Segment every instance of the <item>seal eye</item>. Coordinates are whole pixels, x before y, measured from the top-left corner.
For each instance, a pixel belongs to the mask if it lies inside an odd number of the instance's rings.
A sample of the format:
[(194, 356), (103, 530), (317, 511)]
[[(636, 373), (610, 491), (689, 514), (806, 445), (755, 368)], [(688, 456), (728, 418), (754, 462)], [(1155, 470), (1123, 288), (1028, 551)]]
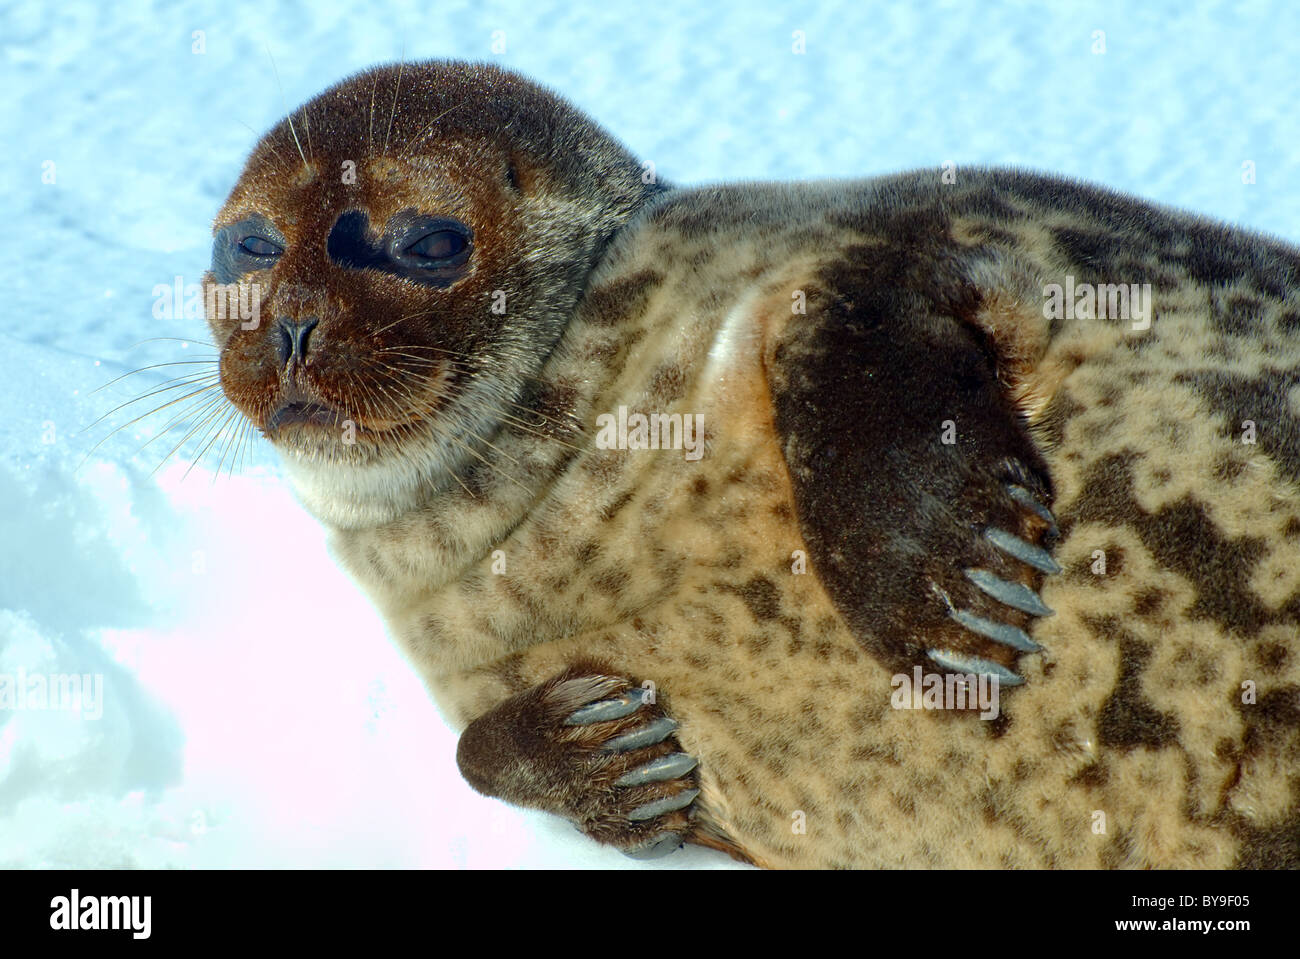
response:
[(465, 250), (467, 243), (464, 236), (453, 230), (440, 230), (428, 234), (406, 247), (404, 252), (419, 259), (431, 261), (430, 266), (441, 266)]
[(212, 253), (212, 270), (218, 283), (232, 283), (245, 274), (272, 268), (287, 246), (284, 236), (266, 216), (254, 213), (219, 229), (214, 237)]
[(283, 251), (278, 245), (260, 236), (250, 235), (240, 240), (239, 245), (241, 252), (255, 257), (270, 257), (279, 256)]
[(326, 245), (327, 255), (338, 266), (345, 269), (373, 270), (388, 273), (419, 284), (443, 288), (450, 287), (469, 273), (468, 262), (473, 252), (473, 232), (468, 225), (446, 217), (424, 215), (415, 210), (405, 210), (394, 215), (383, 232), (377, 235), (371, 228), (367, 211), (354, 209), (343, 212), (330, 230)]

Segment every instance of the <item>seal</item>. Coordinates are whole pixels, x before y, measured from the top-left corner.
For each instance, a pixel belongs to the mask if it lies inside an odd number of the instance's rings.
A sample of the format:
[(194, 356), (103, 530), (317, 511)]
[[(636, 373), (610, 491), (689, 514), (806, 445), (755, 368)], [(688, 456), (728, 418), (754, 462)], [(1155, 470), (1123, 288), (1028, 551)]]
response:
[(343, 81), (294, 112), (260, 140), (217, 220), (208, 287), (258, 293), (252, 322), (208, 309), (225, 397), (277, 448), (300, 501), (329, 528), (335, 556), (368, 593), (460, 737), (457, 763), (481, 792), (566, 817), (593, 839), (646, 858), (695, 842), (766, 867), (1298, 867), (1300, 859), (1300, 253), (1294, 246), (1102, 189), (1025, 171), (974, 168), (815, 184), (671, 185), (565, 100), (512, 73), (482, 64), (434, 62), (380, 67)]

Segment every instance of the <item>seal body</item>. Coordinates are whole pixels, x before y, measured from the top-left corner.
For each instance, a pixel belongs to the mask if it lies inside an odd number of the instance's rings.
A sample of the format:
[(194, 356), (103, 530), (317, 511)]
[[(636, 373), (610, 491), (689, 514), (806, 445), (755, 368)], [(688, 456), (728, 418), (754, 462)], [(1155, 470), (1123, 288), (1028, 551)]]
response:
[[(371, 596), (448, 719), (465, 732), (457, 760), (470, 783), (493, 795), (567, 815), (598, 840), (660, 852), (691, 840), (764, 866), (1121, 867), (1300, 866), (1300, 252), (1288, 245), (1095, 188), (1019, 171), (972, 169), (840, 182), (677, 188), (648, 180), (635, 159), (518, 78), (485, 67), (430, 64), (366, 73), (304, 107), (317, 152), (289, 153), (286, 130), (271, 131), (220, 217), (212, 282), (258, 283), (271, 314), (251, 331), (214, 321), (227, 395), (280, 447), (302, 501), (331, 527), (335, 555)], [(445, 253), (463, 224), (471, 254), (434, 257), (440, 286), (396, 271), (407, 220), (430, 232), (411, 247)], [(274, 226), (279, 255), (222, 271), (222, 252), (254, 214)], [(365, 152), (360, 125), (391, 97), (400, 161)], [(979, 708), (920, 695), (932, 675), (994, 692)], [(489, 111), (559, 133), (529, 153), (506, 128), (473, 126)], [(371, 174), (357, 185), (329, 181), (350, 155)], [(558, 169), (548, 150), (587, 159), (577, 172)], [(360, 425), (362, 443), (337, 438), (346, 421)]]

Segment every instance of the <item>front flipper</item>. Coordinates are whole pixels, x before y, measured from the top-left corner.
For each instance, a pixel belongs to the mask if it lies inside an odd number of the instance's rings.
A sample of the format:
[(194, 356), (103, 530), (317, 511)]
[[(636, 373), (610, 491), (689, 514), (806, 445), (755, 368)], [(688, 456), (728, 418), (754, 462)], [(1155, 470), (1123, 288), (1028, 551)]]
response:
[(615, 846), (633, 858), (657, 858), (678, 849), (691, 832), (694, 800), (699, 793), (696, 760), (682, 751), (673, 734), (678, 725), (642, 689), (626, 679), (573, 668), (555, 679), (515, 695), (471, 723), (460, 738), (456, 757), (463, 776), (478, 792), (516, 804), (562, 815), (595, 840)]
[(989, 287), (997, 271), (952, 242), (943, 223), (909, 221), (900, 213), (900, 222), (883, 230), (897, 242), (849, 249), (857, 259), (836, 261), (809, 284), (807, 316), (791, 316), (774, 332), (765, 352), (777, 428), (792, 481), (796, 509), (812, 567), (863, 646), (893, 669), (927, 668), (995, 676), (1003, 686), (1019, 684), (1018, 658), (1041, 649), (1030, 637), (1033, 620), (1052, 613), (1037, 594), (1043, 577), (1060, 571), (1049, 551), (1057, 536), (1047, 467), (1028, 430), (1025, 400), (1048, 335), (1040, 304), (1035, 316), (1031, 285), (1022, 281), (1016, 291)]

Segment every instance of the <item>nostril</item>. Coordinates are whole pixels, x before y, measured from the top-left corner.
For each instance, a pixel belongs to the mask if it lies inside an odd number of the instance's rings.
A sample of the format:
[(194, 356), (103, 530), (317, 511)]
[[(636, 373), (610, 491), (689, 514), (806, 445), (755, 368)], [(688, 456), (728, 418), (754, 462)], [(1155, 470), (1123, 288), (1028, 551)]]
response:
[(277, 320), (276, 329), (278, 335), (277, 350), (281, 364), (288, 364), (291, 359), (301, 363), (305, 362), (307, 354), (310, 335), (319, 323), (318, 318), (310, 317), (303, 320), (294, 320), (287, 317), (282, 317)]
[(293, 338), (291, 332), (292, 326), (286, 319), (279, 319), (276, 324), (275, 331), (278, 337), (277, 342), (277, 353), (282, 366), (286, 364), (293, 352)]
[(313, 317), (306, 320), (299, 325), (299, 331), (296, 344), (296, 352), (300, 361), (305, 360), (308, 350), (309, 337), (318, 324), (318, 319)]

